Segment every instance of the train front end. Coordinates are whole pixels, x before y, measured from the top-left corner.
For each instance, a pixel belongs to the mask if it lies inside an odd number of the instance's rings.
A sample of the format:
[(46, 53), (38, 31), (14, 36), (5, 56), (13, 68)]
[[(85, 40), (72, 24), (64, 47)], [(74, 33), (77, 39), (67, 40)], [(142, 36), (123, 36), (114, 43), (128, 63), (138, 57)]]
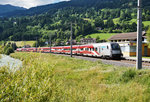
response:
[(118, 43), (111, 43), (111, 57), (115, 59), (120, 59), (123, 55), (120, 47)]

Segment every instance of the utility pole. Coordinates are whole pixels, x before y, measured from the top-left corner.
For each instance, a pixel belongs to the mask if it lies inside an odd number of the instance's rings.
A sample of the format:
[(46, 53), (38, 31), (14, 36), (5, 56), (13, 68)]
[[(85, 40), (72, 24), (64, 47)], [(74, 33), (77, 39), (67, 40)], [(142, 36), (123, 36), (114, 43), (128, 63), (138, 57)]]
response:
[(138, 0), (138, 9), (137, 14), (138, 12), (137, 17), (137, 51), (136, 55), (137, 57), (136, 68), (137, 70), (142, 69), (142, 0)]
[(72, 21), (71, 23), (71, 34), (70, 47), (70, 54), (72, 58), (72, 33), (73, 35), (72, 28)]
[(50, 45), (49, 44), (50, 48), (50, 54), (51, 52), (51, 35), (50, 33), (49, 39), (49, 43)]

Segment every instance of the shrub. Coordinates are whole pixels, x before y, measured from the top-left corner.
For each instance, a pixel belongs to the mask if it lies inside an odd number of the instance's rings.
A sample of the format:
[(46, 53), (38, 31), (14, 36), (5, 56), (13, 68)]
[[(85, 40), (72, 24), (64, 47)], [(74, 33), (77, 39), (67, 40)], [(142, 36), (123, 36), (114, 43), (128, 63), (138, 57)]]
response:
[(128, 69), (130, 70), (125, 71), (122, 75), (120, 79), (120, 80), (124, 82), (128, 82), (133, 79), (134, 79), (134, 78), (136, 75), (136, 71), (132, 69)]
[(14, 51), (12, 47), (8, 47), (5, 53), (7, 55), (11, 54), (9, 53), (14, 53)]

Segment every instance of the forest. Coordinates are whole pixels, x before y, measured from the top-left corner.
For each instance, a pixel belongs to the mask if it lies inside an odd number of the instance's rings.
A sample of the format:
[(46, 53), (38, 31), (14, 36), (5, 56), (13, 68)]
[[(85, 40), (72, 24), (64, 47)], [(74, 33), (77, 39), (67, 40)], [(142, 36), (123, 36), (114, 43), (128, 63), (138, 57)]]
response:
[[(39, 44), (37, 45), (42, 46), (44, 46), (45, 42), (48, 41), (49, 37), (51, 37), (53, 42), (55, 42), (55, 45), (61, 45), (61, 42), (67, 42), (70, 38), (70, 26), (72, 22), (73, 24), (73, 39), (76, 39), (78, 42), (82, 38), (92, 33), (114, 33), (131, 32), (135, 32), (137, 28), (137, 23), (132, 21), (137, 19), (137, 10), (135, 7), (133, 8), (124, 8), (124, 6), (122, 6), (119, 8), (115, 8), (111, 7), (111, 3), (108, 3), (108, 5), (104, 7), (100, 8), (98, 5), (94, 7), (90, 6), (92, 5), (80, 7), (79, 5), (75, 7), (74, 6), (66, 7), (65, 6), (61, 8), (49, 9), (47, 12), (39, 14), (21, 16), (13, 17), (1, 17), (0, 20), (0, 41), (4, 40), (5, 41), (27, 41), (34, 40), (38, 39)], [(150, 11), (148, 8), (144, 8), (143, 11), (143, 21), (148, 22), (146, 21), (150, 21)], [(143, 23), (143, 30), (147, 30), (149, 26), (150, 25), (144, 25)], [(136, 4), (133, 2), (129, 2), (128, 4), (124, 3), (124, 5), (132, 5), (134, 6)], [(72, 0), (73, 4), (76, 5), (76, 0)], [(61, 6), (63, 2), (59, 3), (55, 5), (61, 4)], [(32, 8), (30, 9), (35, 9), (40, 8), (38, 7), (36, 8)], [(105, 8), (105, 7), (109, 7), (110, 8)], [(66, 5), (65, 3), (64, 1), (64, 5)]]

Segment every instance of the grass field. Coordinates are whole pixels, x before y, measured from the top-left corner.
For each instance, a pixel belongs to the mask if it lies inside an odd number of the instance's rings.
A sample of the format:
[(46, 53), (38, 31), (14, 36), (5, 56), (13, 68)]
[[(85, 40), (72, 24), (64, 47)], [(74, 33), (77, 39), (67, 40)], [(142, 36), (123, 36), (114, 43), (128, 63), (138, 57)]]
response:
[(121, 18), (116, 18), (114, 19), (113, 20), (114, 24), (115, 24), (119, 23), (119, 19)]
[[(143, 58), (150, 59), (150, 57), (141, 57)], [(131, 56), (135, 58), (137, 56)]]
[(96, 62), (92, 62), (73, 58), (56, 55), (45, 54), (37, 53), (15, 53), (10, 56), (21, 59), (23, 62), (23, 67), (15, 73), (9, 72), (8, 68), (0, 68), (0, 77), (1, 75), (0, 84), (0, 100), (3, 102), (14, 102), (18, 101), (31, 102), (128, 102), (148, 102), (150, 99), (150, 77), (149, 79), (150, 74), (150, 70), (143, 70), (137, 71), (133, 68), (115, 67), (117, 66), (105, 65), (100, 62), (101, 61)]
[[(119, 23), (119, 19), (121, 18), (114, 18), (113, 20), (114, 24), (115, 24)], [(108, 20), (104, 20), (104, 23), (108, 22), (106, 21)]]
[(144, 26), (148, 26), (149, 25), (150, 27), (150, 21), (143, 21)]
[[(144, 26), (146, 26), (150, 25), (150, 21), (143, 21), (142, 24), (143, 22)], [(137, 23), (137, 19), (133, 19), (129, 22), (131, 23), (133, 22)]]
[(150, 57), (142, 57), (145, 58), (150, 59)]
[[(133, 22), (137, 23), (137, 19), (131, 19), (130, 21), (126, 21), (130, 24), (134, 23)], [(144, 26), (146, 26), (150, 25), (150, 21), (143, 21), (142, 24), (143, 22)], [(115, 24), (119, 23), (119, 18), (114, 18), (113, 20)], [(107, 22), (107, 20), (104, 20), (104, 22)]]
[(93, 33), (95, 34), (90, 34), (85, 37), (87, 38), (89, 36), (93, 37), (91, 38), (96, 38), (98, 35), (100, 38), (100, 40), (107, 40), (112, 36), (116, 34), (117, 33)]
[[(19, 47), (24, 47), (22, 46), (27, 45), (34, 46), (32, 45), (36, 42), (34, 41), (15, 41), (16, 45)], [(14, 41), (10, 41), (13, 42), (14, 44)]]

